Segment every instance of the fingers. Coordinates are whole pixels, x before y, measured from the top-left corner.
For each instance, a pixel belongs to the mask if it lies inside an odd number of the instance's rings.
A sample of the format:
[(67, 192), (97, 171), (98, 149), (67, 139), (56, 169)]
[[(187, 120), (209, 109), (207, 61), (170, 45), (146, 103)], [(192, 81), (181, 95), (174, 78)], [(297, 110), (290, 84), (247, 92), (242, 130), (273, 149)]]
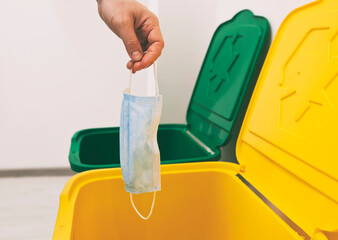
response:
[(119, 36), (122, 40), (125, 46), (127, 52), (130, 57), (133, 61), (138, 61), (142, 59), (143, 55), (143, 51), (140, 43), (137, 37), (134, 29), (134, 25), (132, 21), (127, 21), (129, 22), (125, 23), (123, 27), (122, 26), (119, 32)]
[(134, 67), (136, 71), (140, 68), (146, 68), (153, 64), (153, 63), (161, 54), (162, 50), (164, 47), (164, 43), (161, 32), (159, 27), (156, 27), (152, 30), (151, 30), (148, 36), (149, 48), (148, 46), (147, 52), (143, 57), (141, 61), (142, 62), (137, 62)]
[(138, 71), (147, 68), (153, 64), (157, 59), (160, 56), (161, 52), (160, 44), (158, 43), (153, 43), (148, 49), (148, 50), (143, 57), (141, 61), (138, 61), (134, 63), (133, 68), (134, 71)]
[(144, 6), (136, 1), (132, 0), (127, 1), (125, 0), (98, 0), (98, 10), (101, 17), (108, 26), (116, 35), (122, 39), (128, 54), (131, 59), (127, 64), (127, 68), (131, 69), (135, 72), (148, 67), (154, 63), (161, 54), (164, 44), (159, 25), (158, 18)]
[(144, 69), (152, 65), (157, 59), (161, 54), (162, 50), (164, 46), (164, 42), (159, 28), (157, 27), (150, 31), (150, 32), (148, 36), (149, 47), (143, 57), (140, 61), (129, 61), (127, 64), (127, 68), (132, 70), (134, 72)]
[(128, 61), (128, 62), (126, 66), (128, 69), (132, 70), (132, 73), (135, 73), (137, 71), (133, 70), (134, 63), (136, 63), (132, 60)]
[(134, 19), (133, 15), (136, 10), (134, 9), (142, 8), (138, 5), (141, 5), (130, 1), (99, 1), (98, 8), (99, 14), (104, 21), (113, 32), (119, 37), (120, 37), (124, 44), (128, 54), (132, 60), (137, 61), (142, 60), (143, 53), (141, 45), (137, 36), (135, 32)]

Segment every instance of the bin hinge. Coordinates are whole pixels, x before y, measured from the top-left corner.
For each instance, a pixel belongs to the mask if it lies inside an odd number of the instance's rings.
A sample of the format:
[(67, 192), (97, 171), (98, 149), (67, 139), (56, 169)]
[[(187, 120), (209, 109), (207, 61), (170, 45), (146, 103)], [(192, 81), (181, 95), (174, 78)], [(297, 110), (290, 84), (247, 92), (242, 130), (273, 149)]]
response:
[(195, 141), (204, 149), (208, 152), (212, 154), (216, 153), (213, 151), (205, 144), (195, 136), (188, 130), (186, 130), (186, 133)]

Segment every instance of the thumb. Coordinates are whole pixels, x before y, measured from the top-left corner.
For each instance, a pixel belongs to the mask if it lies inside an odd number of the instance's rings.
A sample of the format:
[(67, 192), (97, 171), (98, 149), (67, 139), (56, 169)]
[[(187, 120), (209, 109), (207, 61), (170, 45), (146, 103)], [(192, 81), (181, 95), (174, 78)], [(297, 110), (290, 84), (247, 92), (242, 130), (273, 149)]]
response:
[(138, 61), (142, 59), (143, 55), (143, 53), (142, 48), (138, 39), (136, 35), (134, 27), (132, 23), (130, 24), (126, 24), (121, 30), (119, 35), (123, 42), (127, 51), (127, 52), (132, 60), (134, 61)]

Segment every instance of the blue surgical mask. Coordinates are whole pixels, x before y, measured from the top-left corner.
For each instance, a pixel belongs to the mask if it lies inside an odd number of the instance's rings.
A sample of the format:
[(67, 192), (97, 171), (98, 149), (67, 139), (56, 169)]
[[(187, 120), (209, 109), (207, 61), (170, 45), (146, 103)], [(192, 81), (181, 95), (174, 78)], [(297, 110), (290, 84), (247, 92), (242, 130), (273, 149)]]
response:
[[(138, 214), (145, 220), (150, 217), (155, 201), (155, 192), (161, 190), (160, 167), (160, 155), (157, 140), (157, 132), (162, 110), (162, 96), (159, 95), (157, 78), (155, 69), (156, 67), (154, 64), (154, 72), (156, 88), (156, 96), (136, 96), (131, 94), (131, 83), (132, 73), (130, 77), (129, 89), (125, 89), (122, 105), (120, 127), (120, 158), (122, 173), (126, 191), (130, 193), (130, 198), (133, 206)], [(154, 192), (153, 202), (150, 213), (148, 217), (143, 217), (137, 210), (133, 202), (132, 194), (146, 193), (148, 192)]]

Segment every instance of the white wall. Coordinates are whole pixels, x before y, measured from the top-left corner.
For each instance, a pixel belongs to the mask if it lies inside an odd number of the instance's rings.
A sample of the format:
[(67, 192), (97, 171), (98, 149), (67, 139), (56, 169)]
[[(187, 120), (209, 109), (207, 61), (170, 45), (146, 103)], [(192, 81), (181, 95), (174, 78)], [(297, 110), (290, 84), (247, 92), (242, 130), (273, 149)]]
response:
[(120, 106), (122, 98), (122, 90), (127, 87), (129, 74), (125, 66), (128, 58), (122, 43), (103, 23), (97, 13), (96, 0), (87, 1), (77, 0), (70, 1), (50, 0), (0, 0), (0, 168), (15, 168), (68, 166), (68, 154), (71, 137), (76, 130), (87, 128), (109, 126), (115, 126), (119, 124)]
[[(122, 90), (127, 87), (129, 74), (125, 67), (128, 58), (122, 43), (103, 23), (97, 13), (95, 0), (88, 1), (76, 0), (71, 1), (49, 0), (0, 0), (0, 169), (9, 168), (24, 168), (68, 166), (68, 154), (71, 137), (75, 131), (86, 128), (110, 126), (117, 126), (119, 122)], [(268, 18), (274, 34), (286, 13), (310, 0), (235, 0), (214, 0), (204, 1), (188, 0), (184, 1), (174, 0), (146, 0), (142, 2), (154, 9), (158, 9), (162, 30), (165, 40), (165, 48), (159, 62), (159, 71), (160, 91), (164, 97), (164, 105), (162, 123), (185, 123), (185, 113), (198, 72), (213, 32), (220, 23), (230, 18), (239, 10), (247, 8)], [(136, 75), (136, 87), (144, 86), (150, 91), (151, 72), (144, 72)]]

